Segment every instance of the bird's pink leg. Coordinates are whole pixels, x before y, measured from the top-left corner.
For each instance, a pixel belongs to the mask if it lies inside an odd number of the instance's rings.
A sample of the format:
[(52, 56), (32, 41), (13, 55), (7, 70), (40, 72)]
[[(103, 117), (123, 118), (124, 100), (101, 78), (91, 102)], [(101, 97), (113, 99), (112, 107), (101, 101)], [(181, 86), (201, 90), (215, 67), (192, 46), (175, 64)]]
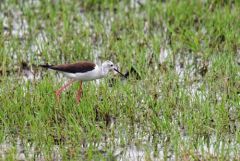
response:
[(71, 80), (69, 81), (59, 89), (55, 91), (55, 94), (58, 101), (60, 100), (60, 96), (63, 91), (72, 84), (75, 80)]
[(78, 89), (77, 93), (76, 98), (77, 103), (80, 103), (80, 100), (83, 93), (82, 88), (82, 81), (80, 81), (79, 91)]

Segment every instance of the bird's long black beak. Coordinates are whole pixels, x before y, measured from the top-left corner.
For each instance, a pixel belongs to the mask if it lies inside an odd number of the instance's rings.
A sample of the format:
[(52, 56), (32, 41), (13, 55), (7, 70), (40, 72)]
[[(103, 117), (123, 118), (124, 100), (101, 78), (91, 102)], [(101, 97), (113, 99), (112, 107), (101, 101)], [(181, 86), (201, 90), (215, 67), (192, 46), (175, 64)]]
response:
[(125, 75), (123, 74), (115, 68), (113, 69), (117, 72), (122, 76), (125, 77)]

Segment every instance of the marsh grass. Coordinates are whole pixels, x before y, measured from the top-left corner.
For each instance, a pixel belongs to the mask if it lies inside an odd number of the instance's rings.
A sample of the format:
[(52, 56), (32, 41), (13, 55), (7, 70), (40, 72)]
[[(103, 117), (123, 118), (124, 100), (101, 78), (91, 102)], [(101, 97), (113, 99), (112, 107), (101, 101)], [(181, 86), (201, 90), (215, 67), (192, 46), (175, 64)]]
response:
[[(144, 2), (126, 1), (117, 2), (113, 1), (66, 1), (56, 2), (42, 1), (25, 1), (20, 4), (16, 1), (5, 1), (0, 4), (1, 11), (0, 22), (1, 33), (0, 40), (0, 120), (1, 160), (16, 160), (23, 154), (27, 159), (58, 160), (157, 160), (161, 159), (192, 160), (239, 160), (240, 139), (239, 122), (240, 114), (239, 95), (240, 83), (238, 62), (240, 41), (239, 36), (240, 30), (239, 1), (170, 1), (166, 2), (148, 1)], [(45, 63), (54, 64), (78, 61), (83, 59), (96, 61), (109, 59), (119, 65), (121, 71), (129, 71), (133, 66), (139, 74), (141, 79), (130, 73), (130, 77), (124, 80), (113, 74), (107, 78), (98, 82), (84, 82), (84, 93), (80, 104), (76, 104), (75, 98), (78, 82), (62, 94), (61, 102), (56, 102), (54, 92), (67, 80), (55, 72), (41, 69), (37, 65)], [(30, 79), (29, 75), (24, 74), (23, 62), (27, 64), (27, 70), (33, 73), (34, 79)]]

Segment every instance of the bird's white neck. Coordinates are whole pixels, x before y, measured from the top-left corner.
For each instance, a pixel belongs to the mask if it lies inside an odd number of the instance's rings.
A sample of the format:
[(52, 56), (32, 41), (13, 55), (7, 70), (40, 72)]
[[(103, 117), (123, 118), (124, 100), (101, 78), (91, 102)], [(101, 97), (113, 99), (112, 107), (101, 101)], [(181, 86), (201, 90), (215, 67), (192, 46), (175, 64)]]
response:
[(108, 69), (103, 66), (102, 65), (99, 69), (101, 70), (100, 74), (101, 72), (101, 77), (106, 77), (109, 71), (109, 69)]

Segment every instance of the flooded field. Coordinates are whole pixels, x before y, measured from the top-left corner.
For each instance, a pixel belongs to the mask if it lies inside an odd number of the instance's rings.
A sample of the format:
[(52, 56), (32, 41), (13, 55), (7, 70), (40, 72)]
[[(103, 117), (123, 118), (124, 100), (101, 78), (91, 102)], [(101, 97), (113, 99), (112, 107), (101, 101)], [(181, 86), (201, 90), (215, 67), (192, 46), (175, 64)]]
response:
[[(240, 36), (240, 3), (236, 1), (167, 1), (152, 1), (142, 0), (120, 1), (98, 1), (88, 0), (83, 2), (73, 1), (46, 1), (31, 0), (19, 2), (9, 0), (0, 3), (1, 37), (0, 62), (0, 160), (121, 160), (232, 160), (240, 160)], [(99, 64), (109, 59), (116, 64), (121, 72), (125, 74), (126, 79), (114, 72), (104, 79), (83, 83), (84, 92), (80, 105), (75, 102), (75, 90), (79, 88), (76, 82), (70, 89), (63, 93), (61, 102), (56, 101), (54, 91), (68, 80), (60, 72), (48, 71), (38, 66), (42, 64), (59, 64), (76, 62), (80, 60), (89, 60)]]

